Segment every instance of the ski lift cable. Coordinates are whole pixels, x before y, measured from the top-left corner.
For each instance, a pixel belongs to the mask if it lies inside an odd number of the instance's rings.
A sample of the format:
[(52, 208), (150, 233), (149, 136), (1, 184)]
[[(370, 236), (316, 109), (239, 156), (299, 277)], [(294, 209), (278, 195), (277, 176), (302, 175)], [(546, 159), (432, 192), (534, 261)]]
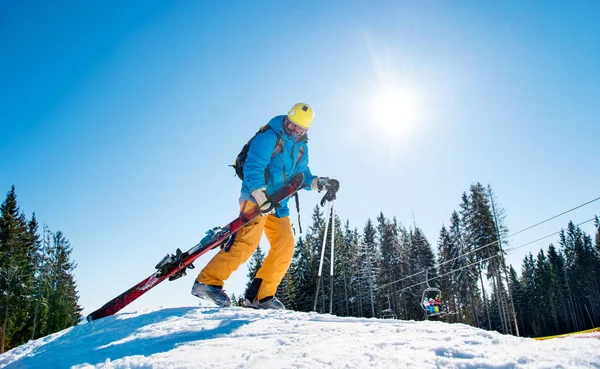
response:
[[(594, 199), (573, 208), (528, 227), (507, 236), (509, 238), (538, 226), (573, 211), (590, 204), (596, 201), (600, 200), (600, 196)], [(479, 247), (461, 255), (438, 264), (438, 267), (465, 257), (469, 255), (485, 248), (494, 245), (500, 241), (496, 240), (484, 245)], [(385, 287), (389, 285), (397, 283), (420, 274), (424, 273), (426, 271), (421, 271), (416, 273), (388, 283), (381, 285), (381, 287)], [(527, 245), (523, 245), (516, 248), (511, 249), (506, 251), (507, 253), (518, 248), (526, 246)], [(541, 239), (543, 239), (559, 233), (559, 232), (545, 237)], [(590, 221), (583, 222), (579, 225), (589, 222)], [(540, 239), (530, 243), (538, 242)]]
[[(497, 240), (496, 240), (465, 253), (452, 259), (447, 260), (437, 265), (438, 267), (454, 261), (460, 259), (464, 258), (469, 255), (490, 246), (498, 242)], [(394, 284), (421, 274), (426, 273), (427, 270), (435, 267), (430, 267), (418, 272), (408, 276), (402, 278), (395, 281), (389, 282), (385, 284), (382, 284), (381, 287), (385, 287), (389, 285)]]
[(507, 237), (512, 237), (516, 235), (521, 233), (538, 226), (568, 213), (599, 200), (600, 200), (600, 197), (599, 197), (585, 203), (552, 217), (533, 225), (517, 232), (512, 234)]
[[(430, 280), (434, 280), (439, 279), (445, 276), (469, 267), (479, 263), (485, 262), (492, 259), (501, 256), (497, 254), (484, 259), (477, 261), (465, 266), (455, 269), (453, 269), (445, 273), (429, 279), (423, 282), (420, 282), (414, 285), (406, 287), (402, 289), (395, 291), (400, 292), (405, 290), (427, 282)], [(508, 253), (531, 244), (550, 237), (558, 234), (562, 231), (559, 231), (546, 236), (533, 241), (531, 241), (517, 247), (507, 250), (506, 253)], [(575, 225), (580, 226), (587, 223), (591, 222), (595, 220), (595, 218), (592, 218), (588, 220)]]
[[(424, 281), (419, 282), (410, 286), (405, 287), (401, 289), (394, 291), (395, 293), (402, 292), (411, 288), (424, 284), (428, 283), (429, 280), (434, 280), (439, 279), (445, 276), (453, 274), (453, 273), (472, 266), (476, 264), (485, 262), (492, 259), (500, 256), (499, 254), (495, 254), (485, 259), (480, 260), (459, 268), (451, 270), (445, 273)], [(506, 253), (508, 253), (531, 244), (558, 234), (562, 231), (559, 231), (546, 236), (511, 249), (507, 250)], [(595, 218), (590, 218), (592, 219), (587, 220), (576, 225), (577, 227), (595, 220)], [(385, 287), (387, 285), (381, 285), (381, 287)]]
[[(485, 259), (480, 260), (464, 266), (450, 271), (443, 274), (430, 279), (430, 280), (434, 280), (439, 279), (447, 275), (449, 275), (460, 270), (468, 268), (486, 261), (490, 260), (494, 258), (499, 257), (499, 254), (496, 254), (489, 257)], [(399, 292), (403, 292), (408, 289), (421, 285), (426, 283), (428, 281), (422, 281), (395, 291), (396, 293)]]
[[(506, 250), (507, 253), (511, 252), (515, 250), (529, 245), (538, 242), (542, 240), (556, 235), (562, 232), (562, 228), (561, 231), (555, 232), (546, 236), (540, 238), (533, 241), (528, 242), (522, 245), (512, 248)], [(576, 225), (578, 227), (584, 224), (591, 222), (595, 220), (595, 218), (592, 218), (588, 220), (580, 223)]]
[[(496, 254), (484, 259), (480, 260), (459, 268), (451, 270), (445, 273), (429, 279), (425, 281), (417, 283), (411, 286), (405, 287), (399, 290), (394, 291), (396, 292), (402, 292), (407, 289), (426, 283), (430, 280), (435, 280), (445, 276), (469, 267), (479, 263), (485, 262), (492, 259), (500, 256), (500, 254)], [(531, 241), (517, 247), (507, 250), (506, 253), (508, 253), (531, 244), (558, 234), (562, 231), (559, 231), (546, 236), (533, 241)], [(587, 220), (576, 225), (576, 226), (580, 226), (587, 223), (591, 222), (595, 220), (595, 218), (590, 218), (592, 219)], [(385, 284), (380, 287), (386, 286)]]

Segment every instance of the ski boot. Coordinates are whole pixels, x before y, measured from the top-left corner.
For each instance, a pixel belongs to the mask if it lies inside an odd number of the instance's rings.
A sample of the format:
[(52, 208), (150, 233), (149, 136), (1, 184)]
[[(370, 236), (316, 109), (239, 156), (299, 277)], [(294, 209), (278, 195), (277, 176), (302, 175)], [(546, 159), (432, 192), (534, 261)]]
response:
[(257, 309), (286, 309), (282, 302), (275, 297), (271, 296), (258, 300), (251, 301), (246, 298), (243, 303), (244, 307), (252, 308)]
[(221, 287), (206, 285), (197, 281), (196, 280), (191, 290), (191, 294), (202, 299), (210, 301), (219, 306), (224, 307), (228, 307), (231, 305), (231, 301), (228, 295), (224, 291)]

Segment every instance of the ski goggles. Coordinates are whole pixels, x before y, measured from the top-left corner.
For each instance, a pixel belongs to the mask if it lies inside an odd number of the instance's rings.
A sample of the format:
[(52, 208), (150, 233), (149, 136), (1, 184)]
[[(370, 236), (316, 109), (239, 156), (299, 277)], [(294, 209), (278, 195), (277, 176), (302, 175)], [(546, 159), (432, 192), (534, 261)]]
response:
[(285, 126), (286, 132), (287, 133), (293, 136), (298, 137), (302, 136), (302, 135), (306, 134), (307, 130), (308, 129), (297, 125), (290, 120), (290, 119), (286, 118)]

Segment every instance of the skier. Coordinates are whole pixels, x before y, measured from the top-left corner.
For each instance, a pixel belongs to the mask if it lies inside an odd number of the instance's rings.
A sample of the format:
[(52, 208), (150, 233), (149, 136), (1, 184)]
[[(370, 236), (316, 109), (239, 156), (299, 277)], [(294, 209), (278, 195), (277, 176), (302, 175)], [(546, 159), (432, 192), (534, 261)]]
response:
[(257, 248), (264, 230), (270, 245), (270, 249), (262, 265), (245, 294), (244, 306), (260, 309), (285, 309), (284, 305), (275, 297), (276, 289), (290, 266), (294, 250), (294, 242), (287, 203), (287, 199), (278, 204), (269, 200), (269, 194), (283, 185), (287, 179), (300, 172), (304, 174), (304, 188), (320, 191), (324, 190), (336, 192), (339, 188), (339, 182), (333, 178), (313, 176), (308, 165), (307, 131), (313, 122), (314, 112), (308, 104), (298, 103), (293, 106), (287, 114), (274, 117), (254, 137), (245, 148), (248, 152), (243, 164), (241, 194), (239, 200), (241, 214), (251, 207), (259, 207), (263, 215), (248, 224), (234, 235), (232, 247), (222, 249), (216, 254), (199, 274), (194, 283), (191, 293), (199, 298), (211, 301), (220, 306), (230, 306), (231, 302), (229, 297), (223, 290), (224, 283), (241, 264), (245, 263)]

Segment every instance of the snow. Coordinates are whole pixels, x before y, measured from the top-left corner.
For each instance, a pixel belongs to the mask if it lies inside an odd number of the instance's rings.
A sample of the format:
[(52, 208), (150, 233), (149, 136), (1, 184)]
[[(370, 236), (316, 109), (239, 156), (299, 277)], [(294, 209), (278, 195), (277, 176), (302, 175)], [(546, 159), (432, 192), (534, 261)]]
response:
[(571, 337), (542, 341), (505, 335), (460, 324), (338, 317), (329, 315), (288, 311), (265, 311), (240, 308), (180, 307), (119, 314), (90, 323), (85, 323), (28, 343), (0, 355), (0, 367), (15, 368), (287, 368), (472, 368), (600, 368), (600, 336), (587, 334), (584, 338)]

